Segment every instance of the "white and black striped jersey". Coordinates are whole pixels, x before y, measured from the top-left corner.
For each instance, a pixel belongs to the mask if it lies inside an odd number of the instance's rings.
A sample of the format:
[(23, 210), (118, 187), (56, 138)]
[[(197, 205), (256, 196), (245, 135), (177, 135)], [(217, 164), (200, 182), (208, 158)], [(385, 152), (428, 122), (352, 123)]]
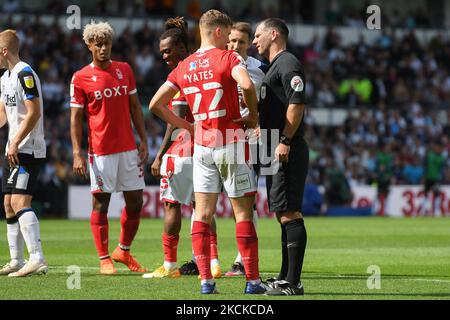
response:
[(37, 98), (39, 101), (40, 112), (41, 116), (34, 128), (19, 145), (19, 153), (31, 154), (36, 158), (45, 158), (46, 154), (46, 145), (44, 137), (43, 114), (43, 103), (40, 80), (36, 74), (27, 63), (21, 61), (16, 64), (12, 70), (6, 70), (0, 80), (0, 100), (4, 105), (6, 112), (9, 129), (8, 140), (6, 150), (8, 150), (9, 143), (16, 135), (22, 122), (25, 118), (27, 111), (25, 104), (25, 100), (32, 100)]

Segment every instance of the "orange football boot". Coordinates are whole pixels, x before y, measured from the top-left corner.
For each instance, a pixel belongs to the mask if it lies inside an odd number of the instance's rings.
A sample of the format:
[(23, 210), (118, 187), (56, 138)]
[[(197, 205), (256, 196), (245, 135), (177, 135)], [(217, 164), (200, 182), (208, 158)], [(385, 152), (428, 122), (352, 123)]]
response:
[(115, 262), (119, 262), (124, 264), (128, 267), (130, 271), (135, 272), (143, 273), (148, 272), (148, 270), (140, 265), (134, 258), (133, 255), (132, 257), (129, 251), (122, 250), (119, 246), (114, 250), (111, 257)]

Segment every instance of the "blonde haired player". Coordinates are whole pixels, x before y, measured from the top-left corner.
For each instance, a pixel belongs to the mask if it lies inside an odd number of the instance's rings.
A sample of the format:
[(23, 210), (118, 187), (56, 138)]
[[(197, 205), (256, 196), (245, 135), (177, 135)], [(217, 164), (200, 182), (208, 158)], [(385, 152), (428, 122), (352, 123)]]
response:
[[(71, 84), (71, 136), (73, 148), (73, 171), (78, 176), (83, 177), (87, 174), (86, 161), (81, 150), (83, 119), (85, 115), (88, 125), (88, 151), (93, 209), (91, 216), (91, 228), (100, 262), (100, 272), (107, 275), (117, 273), (112, 260), (125, 264), (133, 272), (147, 272), (129, 252), (138, 229), (143, 201), (144, 178), (143, 167), (148, 158), (147, 140), (142, 109), (138, 99), (135, 78), (132, 70), (128, 63), (110, 60), (114, 31), (107, 22), (92, 22), (84, 27), (83, 38), (92, 55), (92, 63), (74, 74)], [(121, 229), (119, 243), (111, 256), (109, 255), (108, 240), (108, 220), (107, 215), (110, 198), (112, 192), (123, 192), (125, 203), (121, 216)], [(140, 145), (136, 145), (132, 127), (132, 122), (140, 138)]]
[[(0, 275), (7, 275), (11, 277), (22, 277), (35, 274), (45, 274), (48, 270), (44, 257), (40, 237), (40, 225), (35, 213), (31, 207), (32, 197), (41, 165), (46, 156), (46, 146), (44, 138), (43, 119), (43, 102), (40, 81), (37, 75), (28, 64), (19, 59), (19, 40), (14, 30), (7, 30), (0, 33), (0, 68), (7, 68), (0, 81), (0, 128), (8, 123), (9, 131), (3, 170), (3, 182), (4, 204), (7, 221), (7, 235), (11, 257), (11, 261), (0, 270)], [(25, 264), (23, 253), (25, 241), (30, 256), (29, 261)]]
[[(246, 281), (245, 294), (263, 294), (266, 290), (259, 277), (258, 256), (258, 239), (252, 220), (252, 208), (256, 192), (256, 183), (253, 168), (245, 162), (235, 161), (247, 146), (236, 135), (246, 127), (251, 128), (256, 127), (258, 120), (256, 108), (257, 100), (255, 89), (242, 58), (234, 51), (225, 50), (232, 24), (231, 19), (226, 15), (216, 10), (210, 10), (202, 15), (199, 22), (201, 41), (200, 49), (178, 64), (150, 102), (151, 111), (176, 127), (193, 131), (192, 124), (177, 116), (165, 107), (177, 92), (182, 91), (185, 95), (195, 120), (194, 151), (193, 161), (194, 167), (194, 187), (196, 207), (195, 219), (192, 229), (192, 243), (201, 279), (201, 294), (217, 294), (216, 285), (210, 270), (210, 223), (216, 209), (217, 200), (223, 186), (231, 201), (236, 219), (236, 238), (239, 250), (242, 254), (246, 273)], [(238, 83), (243, 91), (244, 98), (250, 114), (242, 118), (239, 112), (239, 98), (237, 88)]]

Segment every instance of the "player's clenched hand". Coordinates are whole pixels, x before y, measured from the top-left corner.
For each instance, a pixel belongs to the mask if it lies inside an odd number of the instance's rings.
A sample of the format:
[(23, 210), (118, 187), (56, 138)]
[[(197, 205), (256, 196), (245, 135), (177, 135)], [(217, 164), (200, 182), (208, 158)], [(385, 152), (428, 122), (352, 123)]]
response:
[(73, 171), (76, 176), (82, 177), (86, 177), (86, 159), (82, 156), (78, 154), (74, 154), (73, 163)]
[(156, 157), (151, 167), (151, 172), (154, 177), (158, 179), (161, 178), (160, 171), (162, 161), (161, 160), (159, 157)]
[(281, 162), (288, 162), (289, 154), (290, 150), (290, 146), (280, 143), (275, 150), (275, 159)]
[(149, 155), (148, 151), (148, 147), (146, 142), (141, 142), (139, 146), (138, 150), (140, 161), (139, 166), (142, 166), (146, 164), (148, 160)]

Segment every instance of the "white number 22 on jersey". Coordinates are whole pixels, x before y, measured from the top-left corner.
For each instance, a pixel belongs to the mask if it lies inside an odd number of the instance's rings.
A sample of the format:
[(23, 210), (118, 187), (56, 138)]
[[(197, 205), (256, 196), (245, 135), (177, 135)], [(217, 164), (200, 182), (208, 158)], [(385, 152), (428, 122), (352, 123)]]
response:
[(212, 119), (222, 117), (226, 115), (226, 109), (216, 110), (220, 101), (223, 96), (223, 92), (222, 85), (216, 82), (203, 83), (203, 90), (215, 90), (215, 94), (210, 104), (208, 113), (199, 113), (200, 104), (202, 100), (202, 95), (198, 87), (194, 86), (183, 88), (183, 91), (186, 96), (190, 94), (195, 94), (194, 104), (192, 109), (192, 113), (195, 121), (202, 121), (208, 119), (206, 118)]

